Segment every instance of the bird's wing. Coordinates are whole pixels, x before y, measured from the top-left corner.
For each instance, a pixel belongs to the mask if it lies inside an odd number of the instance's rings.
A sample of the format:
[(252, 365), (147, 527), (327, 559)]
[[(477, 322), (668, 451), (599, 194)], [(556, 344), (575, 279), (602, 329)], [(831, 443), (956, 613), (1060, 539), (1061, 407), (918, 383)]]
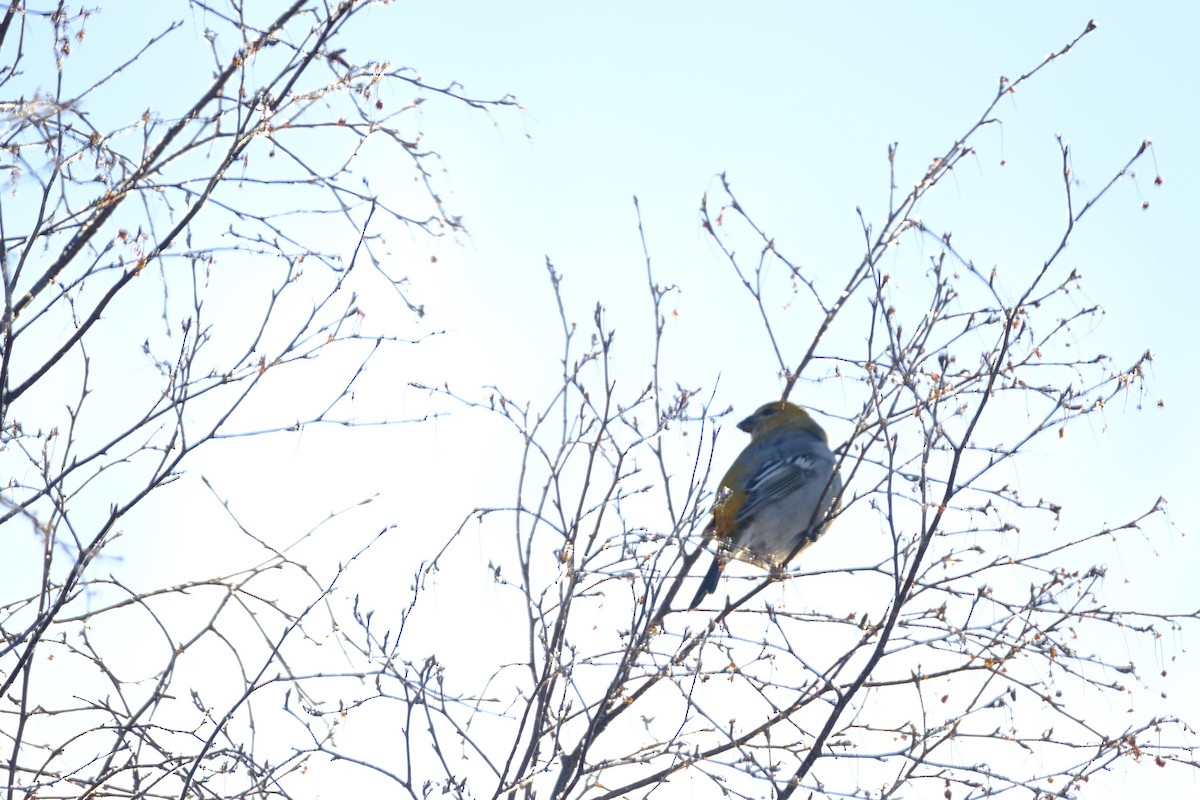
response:
[(749, 479), (746, 486), (746, 499), (736, 513), (734, 523), (739, 525), (749, 519), (760, 510), (783, 499), (814, 479), (818, 465), (818, 459), (809, 453), (793, 456), (768, 460)]

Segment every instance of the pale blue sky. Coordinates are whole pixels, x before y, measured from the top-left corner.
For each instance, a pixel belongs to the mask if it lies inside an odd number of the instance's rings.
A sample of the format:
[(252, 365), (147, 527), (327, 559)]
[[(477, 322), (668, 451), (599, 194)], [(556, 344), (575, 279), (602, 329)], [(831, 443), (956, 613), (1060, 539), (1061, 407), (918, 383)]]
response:
[[(522, 117), (497, 113), (495, 130), (486, 131), (463, 110), (429, 109), (425, 125), (448, 158), (449, 179), (472, 234), (464, 252), (441, 258), (445, 270), (459, 268), (450, 290), (470, 309), (451, 328), (523, 296), (547, 300), (543, 257), (556, 262), (581, 322), (599, 299), (615, 317), (646, 314), (639, 288), (641, 260), (630, 197), (639, 196), (659, 280), (681, 284), (679, 349), (691, 379), (709, 384), (717, 372), (740, 409), (774, 388), (773, 376), (750, 356), (763, 341), (746, 341), (720, 324), (729, 303), (749, 305), (696, 221), (699, 196), (720, 186), (713, 176), (724, 170), (758, 222), (797, 260), (831, 283), (858, 258), (861, 239), (855, 207), (876, 218), (886, 199), (886, 145), (899, 141), (898, 182), (906, 186), (973, 121), (990, 100), (999, 76), (1015, 77), (1097, 20), (1098, 30), (997, 109), (1004, 124), (981, 135), (978, 168), (964, 167), (921, 210), (972, 258), (1008, 270), (1035, 267), (1059, 234), (1064, 213), (1056, 132), (1070, 142), (1080, 196), (1099, 188), (1147, 136), (1154, 138), (1154, 160), (1143, 161), (1081, 224), (1066, 257), (1086, 276), (1079, 305), (1101, 304), (1108, 313), (1087, 344), (1125, 364), (1149, 347), (1156, 355), (1144, 413), (1109, 410), (1091, 445), (1112, 457), (1103, 498), (1169, 496), (1179, 525), (1200, 517), (1186, 459), (1200, 441), (1191, 423), (1194, 257), (1188, 246), (1200, 182), (1195, 95), (1200, 69), (1190, 38), (1200, 15), (1194, 6), (1060, 3), (1019, 8), (953, 3), (884, 6), (867, 4), (610, 4), (598, 9), (549, 3), (509, 6), (469, 3), (415, 7), (405, 30), (376, 32), (432, 83), (456, 79), (482, 97), (511, 90), (526, 107)], [(456, 291), (462, 276), (481, 289), (477, 294)], [(1153, 185), (1155, 163), (1165, 183)]]
[[(420, 111), (427, 144), (445, 155), (447, 204), (464, 215), (470, 235), (454, 242), (396, 235), (396, 258), (411, 260), (412, 293), (430, 312), (412, 331), (447, 334), (377, 367), (360, 389), (362, 414), (421, 414), (431, 401), (406, 382), (449, 383), (464, 395), (485, 396), (487, 384), (539, 403), (555, 379), (558, 327), (543, 263), (548, 256), (563, 275), (569, 317), (586, 328), (596, 301), (604, 304), (630, 374), (644, 376), (651, 318), (631, 196), (638, 195), (657, 280), (681, 287), (668, 301), (670, 370), (663, 382), (710, 388), (721, 377), (717, 406), (747, 411), (779, 392), (774, 365), (750, 304), (697, 220), (700, 195), (719, 192), (718, 173), (726, 172), (746, 209), (827, 290), (860, 259), (862, 237), (855, 207), (876, 220), (887, 202), (887, 144), (898, 141), (897, 182), (907, 188), (987, 107), (1001, 74), (1013, 79), (1096, 21), (1099, 29), (997, 108), (1002, 122), (977, 138), (978, 161), (965, 164), (921, 207), (922, 215), (976, 261), (1017, 276), (1039, 266), (1064, 218), (1057, 132), (1070, 142), (1081, 197), (1098, 189), (1150, 136), (1155, 154), (1119, 183), (1078, 229), (1065, 259), (1086, 276), (1078, 306), (1101, 304), (1108, 312), (1100, 326), (1076, 332), (1081, 347), (1126, 364), (1147, 348), (1156, 354), (1142, 411), (1122, 403), (1072, 429), (1070, 447), (1041, 449), (1013, 478), (1064, 503), (1064, 529), (1125, 521), (1166, 495), (1178, 528), (1194, 532), (1200, 511), (1193, 483), (1200, 438), (1193, 423), (1196, 260), (1191, 242), (1200, 184), (1198, 95), (1200, 9), (1191, 4), (1061, 3), (1008, 7), (991, 4), (611, 3), (593, 6), (563, 3), (404, 2), (368, 13), (349, 41), (348, 58), (413, 66), (434, 86), (456, 80), (475, 98), (515, 94), (524, 110), (475, 111), (432, 97)], [(495, 429), (468, 417), (395, 431), (310, 429), (302, 435), (205, 450), (192, 466), (229, 494), (247, 523), (290, 541), (332, 510), (378, 491), (380, 499), (348, 520), (358, 533), (396, 522), (424, 534), (392, 545), (360, 572), (362, 594), (387, 601), (473, 507), (512, 502), (512, 439), (479, 439)], [(128, 563), (148, 584), (166, 583), (232, 554), (209, 546), (226, 519), (195, 482), (184, 481), (148, 499), (142, 535), (130, 520)], [(1194, 540), (1173, 538), (1156, 522), (1157, 559), (1121, 542), (1109, 554), (1111, 603), (1183, 610), (1197, 607)], [(149, 19), (114, 1), (96, 17), (76, 58), (117, 58), (88, 48), (116, 29), (141, 42)], [(202, 16), (183, 18), (186, 46), (169, 52), (207, 74)], [(173, 74), (163, 70), (164, 80), (130, 102), (134, 117), (148, 103), (169, 114)], [(862, 542), (845, 523), (815, 557), (845, 560)], [(714, 463), (725, 464), (742, 444), (732, 432), (721, 440)], [(432, 590), (448, 610), (469, 602), (447, 585)], [(95, 108), (93, 115), (130, 119), (129, 109)], [(825, 385), (821, 403), (837, 405), (838, 387)], [(1195, 658), (1172, 675), (1196, 674)], [(1182, 680), (1170, 686), (1176, 697), (1191, 688)], [(481, 537), (477, 560), (490, 557)], [(829, 423), (834, 440), (848, 432)]]

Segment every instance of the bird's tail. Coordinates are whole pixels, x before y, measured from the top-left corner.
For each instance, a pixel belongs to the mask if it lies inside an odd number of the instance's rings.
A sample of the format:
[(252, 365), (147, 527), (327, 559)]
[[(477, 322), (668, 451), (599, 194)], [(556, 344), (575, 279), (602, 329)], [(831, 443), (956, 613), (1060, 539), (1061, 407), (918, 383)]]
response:
[(695, 596), (689, 606), (689, 610), (696, 608), (706, 596), (715, 592), (718, 585), (721, 572), (721, 557), (714, 557), (713, 563), (702, 582)]

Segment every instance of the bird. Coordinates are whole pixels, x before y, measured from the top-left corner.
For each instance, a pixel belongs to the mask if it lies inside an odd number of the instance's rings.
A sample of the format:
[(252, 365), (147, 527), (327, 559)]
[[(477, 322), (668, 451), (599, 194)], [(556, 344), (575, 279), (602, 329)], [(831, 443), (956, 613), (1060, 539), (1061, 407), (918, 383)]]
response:
[(774, 570), (817, 540), (827, 529), (838, 509), (843, 486), (826, 433), (804, 408), (786, 401), (773, 401), (762, 406), (736, 426), (750, 435), (751, 441), (730, 466), (719, 485), (711, 519), (703, 534), (718, 541), (716, 557), (688, 609), (695, 609), (705, 597), (716, 590), (724, 565), (731, 557)]

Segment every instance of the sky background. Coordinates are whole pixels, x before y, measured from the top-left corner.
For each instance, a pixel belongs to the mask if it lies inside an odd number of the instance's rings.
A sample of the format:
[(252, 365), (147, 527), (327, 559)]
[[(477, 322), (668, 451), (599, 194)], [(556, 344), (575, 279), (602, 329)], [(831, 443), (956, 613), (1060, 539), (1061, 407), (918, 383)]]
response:
[[(977, 167), (968, 162), (920, 210), (927, 223), (948, 231), (968, 258), (1018, 273), (1039, 266), (1061, 234), (1064, 212), (1057, 133), (1070, 144), (1079, 197), (1097, 191), (1149, 137), (1155, 149), (1079, 226), (1065, 258), (1085, 276), (1078, 304), (1104, 307), (1103, 324), (1077, 333), (1081, 345), (1130, 365), (1147, 348), (1155, 354), (1140, 412), (1131, 400), (1091, 418), (1050, 465), (1066, 491), (1067, 520), (1082, 525), (1119, 521), (1164, 495), (1182, 531), (1200, 516), (1187, 457), (1200, 441), (1190, 416), (1195, 377), (1190, 326), (1196, 277), (1188, 242), (1200, 184), (1196, 110), (1184, 101), (1200, 79), (1200, 64), (1187, 42), (1200, 11), (1179, 5), (1051, 4), (1032, 10), (945, 3), (900, 6), (829, 4), (619, 4), (589, 9), (548, 3), (505, 7), (471, 4), (410, 7), (404, 31), (376, 31), (433, 83), (455, 78), (478, 97), (514, 92), (526, 110), (519, 118), (498, 113), (489, 131), (463, 108), (430, 109), (444, 114), (435, 137), (471, 236), (459, 250), (439, 254), (438, 274), (424, 276), (432, 319), (479, 353), (463, 380), (511, 387), (534, 380), (523, 352), (557, 330), (552, 314), (529, 320), (527, 341), (507, 323), (529, 303), (549, 303), (544, 258), (565, 275), (564, 290), (572, 319), (586, 323), (594, 303), (603, 302), (614, 328), (650, 324), (632, 196), (638, 195), (657, 280), (680, 286), (670, 347), (679, 374), (709, 387), (719, 374), (722, 395), (740, 411), (757, 405), (780, 386), (759, 330), (747, 328), (751, 303), (697, 221), (700, 196), (719, 196), (717, 175), (724, 171), (755, 220), (827, 289), (858, 260), (862, 238), (856, 208), (877, 221), (886, 205), (888, 143), (898, 142), (897, 183), (906, 187), (981, 115), (1002, 76), (1014, 78), (1078, 35), (1093, 18), (1099, 29), (997, 108), (1002, 123), (979, 136)], [(1190, 592), (1185, 570), (1139, 589), (1156, 593)], [(1152, 569), (1173, 570), (1186, 561), (1168, 557)]]
[[(432, 86), (458, 81), (473, 98), (514, 94), (523, 108), (482, 112), (433, 98), (421, 108), (420, 125), (448, 171), (437, 178), (470, 233), (451, 242), (397, 231), (391, 243), (397, 259), (411, 261), (412, 294), (429, 312), (410, 332), (439, 336), (377, 366), (365, 380), (356, 412), (365, 418), (423, 416), (432, 399), (408, 383), (447, 384), (465, 396), (486, 397), (490, 385), (538, 404), (555, 383), (560, 331), (544, 263), (548, 257), (562, 275), (567, 317), (586, 330), (595, 304), (602, 303), (630, 376), (645, 376), (652, 320), (633, 199), (636, 194), (657, 281), (679, 287), (668, 299), (667, 382), (718, 389), (716, 407), (733, 406), (738, 418), (780, 392), (777, 370), (749, 299), (698, 220), (701, 196), (718, 197), (723, 172), (752, 216), (826, 292), (838, 287), (862, 255), (858, 209), (877, 222), (887, 208), (888, 144), (898, 142), (897, 182), (903, 191), (981, 115), (1003, 75), (1014, 79), (1097, 21), (1098, 30), (996, 109), (1001, 121), (976, 138), (977, 152), (920, 207), (921, 216), (979, 264), (1019, 276), (1038, 268), (1061, 234), (1064, 212), (1057, 133), (1069, 142), (1080, 197), (1096, 192), (1149, 137), (1155, 148), (1080, 224), (1065, 259), (1084, 276), (1078, 306), (1103, 305), (1103, 323), (1073, 332), (1080, 347), (1128, 365), (1149, 348), (1155, 357), (1146, 388), (1070, 429), (1068, 446), (1039, 446), (1011, 475), (1031, 494), (1045, 493), (1065, 506), (1061, 528), (1083, 531), (1133, 518), (1166, 496), (1175, 530), (1155, 519), (1144, 540), (1117, 543), (1102, 555), (1111, 569), (1106, 598), (1114, 607), (1197, 608), (1195, 528), (1200, 515), (1194, 459), (1200, 440), (1193, 420), (1196, 260), (1190, 239), (1199, 205), (1200, 158), (1197, 154), (1200, 8), (1191, 4), (1059, 3), (1011, 7), (980, 4), (634, 3), (401, 3), (369, 12), (347, 41), (350, 60), (385, 59), (417, 69)], [(307, 429), (301, 436), (254, 440), (253, 458), (230, 458), (231, 448), (205, 449), (193, 463), (191, 479), (152, 495), (128, 533), (123, 569), (159, 585), (205, 571), (233, 554), (210, 546), (229, 518), (194, 479), (204, 473), (229, 498), (247, 526), (293, 540), (330, 512), (376, 494), (347, 524), (370, 533), (399, 520), (408, 535), (358, 571), (356, 588), (385, 605), (418, 562), (435, 554), (471, 509), (513, 501), (513, 441), (487, 422), (461, 414), (454, 422), (358, 431)], [(156, 20), (112, 1), (95, 17), (77, 59), (106, 57), (86, 47), (124, 33), (139, 41)], [(820, 545), (831, 563), (854, 556), (864, 534), (847, 521)], [(1164, 686), (1173, 699), (1188, 694), (1199, 663), (1189, 654)], [(448, 614), (478, 601), (442, 584), (431, 589)], [(208, 21), (172, 8), (163, 17), (184, 19), (183, 35), (199, 40)], [(1194, 792), (1196, 777), (1182, 768), (1169, 771), (1167, 792)], [(824, 383), (813, 405), (832, 409), (852, 393)], [(719, 441), (714, 463), (727, 464), (743, 443), (731, 434)], [(171, 75), (145, 89), (149, 97), (171, 97)], [(487, 562), (489, 540), (479, 534), (471, 557)], [(823, 419), (834, 441), (849, 434), (843, 422)], [(207, 71), (201, 48), (190, 68)]]

